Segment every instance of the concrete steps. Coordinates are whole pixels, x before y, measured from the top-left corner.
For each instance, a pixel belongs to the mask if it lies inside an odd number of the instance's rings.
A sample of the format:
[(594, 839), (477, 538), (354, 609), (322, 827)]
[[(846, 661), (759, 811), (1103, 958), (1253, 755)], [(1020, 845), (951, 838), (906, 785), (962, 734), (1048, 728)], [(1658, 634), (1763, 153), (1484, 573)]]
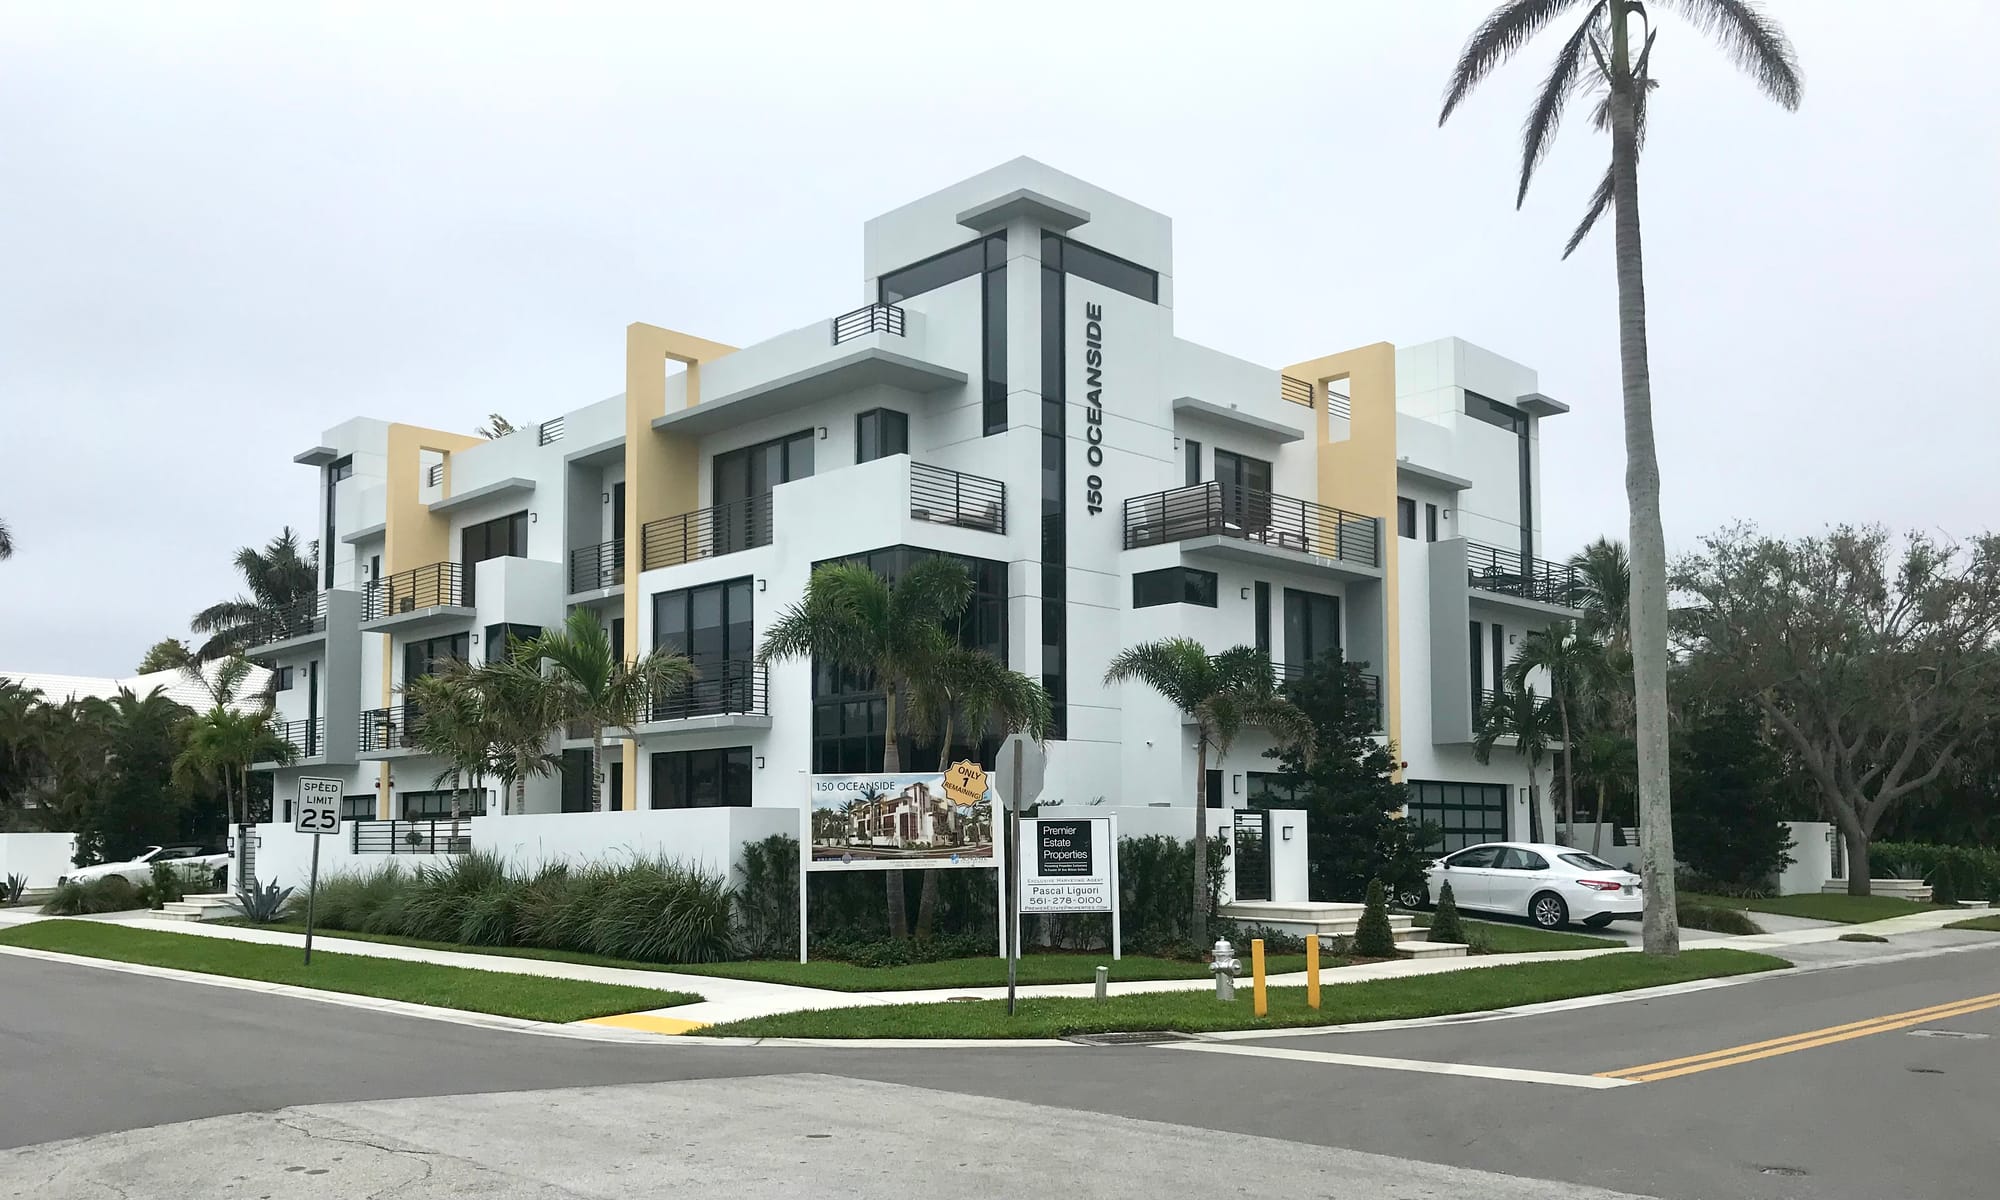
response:
[[(1930, 903), (1933, 892), (1932, 886), (1920, 879), (1876, 879), (1870, 881), (1871, 895), (1898, 898), (1920, 903)], [(1845, 895), (1848, 889), (1848, 879), (1838, 878), (1826, 882), (1822, 888), (1822, 895)]]
[(165, 920), (198, 921), (238, 915), (239, 911), (232, 896), (220, 893), (188, 894), (182, 901), (165, 903), (158, 917)]
[(1461, 957), (1468, 955), (1469, 948), (1466, 944), (1441, 942), (1435, 943), (1418, 940), (1407, 941), (1399, 939), (1396, 944), (1399, 957), (1414, 959), (1423, 959)]

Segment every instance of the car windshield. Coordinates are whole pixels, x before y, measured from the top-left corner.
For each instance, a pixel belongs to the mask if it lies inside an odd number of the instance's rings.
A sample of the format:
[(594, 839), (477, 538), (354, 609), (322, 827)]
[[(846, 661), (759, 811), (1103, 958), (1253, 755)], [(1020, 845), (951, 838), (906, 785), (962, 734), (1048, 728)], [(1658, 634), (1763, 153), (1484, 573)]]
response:
[(1619, 871), (1618, 867), (1587, 853), (1577, 852), (1563, 854), (1559, 856), (1561, 860), (1574, 866), (1587, 870), (1598, 870)]

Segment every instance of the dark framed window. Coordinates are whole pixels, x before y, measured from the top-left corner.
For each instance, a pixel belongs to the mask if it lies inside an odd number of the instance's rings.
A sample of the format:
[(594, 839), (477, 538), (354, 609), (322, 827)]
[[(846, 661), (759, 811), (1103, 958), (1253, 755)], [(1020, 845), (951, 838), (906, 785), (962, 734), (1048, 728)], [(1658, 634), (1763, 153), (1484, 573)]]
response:
[(682, 654), (693, 663), (698, 675), (687, 691), (675, 700), (674, 716), (690, 716), (747, 711), (754, 698), (754, 603), (750, 576), (654, 595), (654, 647)]
[(878, 281), (878, 302), (892, 305), (976, 274), (981, 276), (982, 339), (982, 408), (983, 432), (988, 435), (1006, 430), (1007, 422), (1007, 305), (1006, 301), (1007, 237), (997, 232), (881, 276)]
[(1491, 625), (1490, 647), (1491, 655), (1493, 689), (1497, 691), (1502, 689), (1504, 682), (1504, 672), (1506, 661), (1504, 632), (1501, 624), (1496, 622)]
[(1246, 800), (1249, 807), (1258, 808), (1278, 807), (1296, 800), (1296, 788), (1282, 782), (1287, 776), (1274, 772), (1248, 771), (1246, 775)]
[(294, 668), (290, 666), (281, 666), (273, 669), (272, 674), (272, 686), (274, 691), (287, 691), (292, 689), (294, 685)]
[(469, 661), (469, 636), (466, 632), (406, 643), (403, 682), (405, 687), (416, 679), (438, 673), (452, 662), (463, 663)]
[(985, 238), (981, 238), (881, 276), (878, 281), (878, 303), (895, 304), (951, 283), (980, 273), (986, 266)]
[(321, 542), (323, 566), (323, 585), (330, 589), (334, 583), (335, 556), (332, 549), (336, 546), (335, 535), (337, 485), (352, 476), (352, 456), (336, 459), (325, 468), (324, 523), (324, 537)]
[(1513, 433), (1526, 433), (1528, 425), (1528, 417), (1524, 411), (1467, 389), (1464, 393), (1464, 411), (1470, 416)]
[(462, 590), (465, 605), (472, 605), (475, 601), (476, 563), (490, 559), (504, 557), (525, 557), (527, 553), (528, 514), (525, 510), (464, 528), (461, 533)]
[(1436, 853), (1447, 853), (1478, 844), (1506, 840), (1509, 789), (1506, 785), (1431, 781), (1410, 781), (1406, 787), (1408, 819), (1437, 827), (1441, 832), (1427, 849)]
[(587, 749), (569, 749), (562, 751), (558, 765), (561, 811), (565, 813), (591, 812), (591, 752)]
[(1272, 651), (1271, 605), (1271, 585), (1265, 581), (1255, 581), (1253, 593), (1255, 646), (1257, 650), (1268, 659)]
[(1470, 673), (1470, 679), (1475, 710), (1479, 704), (1479, 694), (1485, 689), (1482, 623), (1476, 620), (1469, 622)]
[(1043, 236), (1043, 264), (1100, 284), (1149, 303), (1158, 303), (1158, 272), (1073, 240), (1045, 232)]
[(1217, 448), (1214, 452), (1214, 476), (1216, 480), (1228, 485), (1261, 492), (1271, 492), (1273, 472), (1272, 462)]
[(370, 557), (368, 577), (369, 582), (378, 581), (381, 577), (381, 555), (377, 554)]
[(378, 808), (376, 795), (372, 794), (344, 795), (341, 801), (341, 817), (342, 821), (353, 820), (376, 820)]
[(1201, 458), (1202, 442), (1192, 439), (1184, 439), (1185, 461), (1185, 485), (1194, 486), (1201, 482)]
[(1284, 622), (1285, 662), (1288, 669), (1301, 669), (1313, 661), (1340, 648), (1340, 617), (1338, 597), (1285, 588), (1284, 593)]
[(619, 661), (625, 661), (625, 620), (623, 616), (613, 617), (610, 627), (610, 639), (613, 658)]
[(751, 805), (751, 746), (655, 753), (651, 757), (652, 785), (651, 807), (657, 809), (724, 807), (747, 807)]
[(863, 463), (908, 452), (908, 415), (892, 409), (874, 409), (856, 415), (856, 463)]
[(1218, 576), (1214, 572), (1184, 567), (1172, 567), (1152, 571), (1134, 573), (1132, 607), (1141, 608), (1169, 604), (1187, 604), (1215, 608), (1218, 601)]
[(1439, 509), (1435, 503), (1425, 503), (1425, 541), (1433, 543), (1438, 540), (1439, 532)]
[(402, 820), (430, 820), (449, 819), (452, 815), (455, 796), (460, 818), (485, 815), (487, 804), (487, 790), (474, 788), (455, 793), (451, 790), (407, 791), (399, 794)]
[(1397, 497), (1397, 531), (1400, 538), (1415, 539), (1417, 535), (1417, 512), (1416, 503), (1413, 499), (1405, 497)]
[(1205, 783), (1205, 808), (1227, 808), (1226, 798), (1223, 793), (1223, 772), (1218, 769), (1211, 769), (1206, 772)]
[(715, 455), (712, 466), (712, 500), (717, 505), (762, 497), (779, 484), (811, 476), (814, 471), (814, 431), (810, 429), (754, 445)]
[(544, 633), (540, 626), (522, 624), (494, 624), (484, 628), (484, 660), (489, 664), (500, 662), (510, 658), (515, 645), (534, 639)]

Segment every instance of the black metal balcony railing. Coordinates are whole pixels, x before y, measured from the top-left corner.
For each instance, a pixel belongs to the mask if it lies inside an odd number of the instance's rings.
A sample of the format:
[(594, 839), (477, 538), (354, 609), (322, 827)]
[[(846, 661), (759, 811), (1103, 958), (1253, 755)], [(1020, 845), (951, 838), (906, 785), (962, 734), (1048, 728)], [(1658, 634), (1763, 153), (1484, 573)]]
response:
[(1201, 536), (1220, 535), (1369, 566), (1380, 565), (1380, 524), (1379, 519), (1217, 480), (1193, 486), (1127, 499), (1124, 512), (1124, 544), (1126, 549), (1163, 544)]
[(1351, 420), (1351, 397), (1328, 390), (1326, 398), (1326, 409), (1329, 415)]
[(325, 718), (314, 718), (283, 722), (275, 722), (270, 725), (270, 731), (277, 740), (290, 746), (296, 760), (318, 757), (324, 753), (325, 743)]
[(351, 853), (422, 854), (462, 854), (471, 851), (472, 821), (463, 817), (459, 819), (369, 820), (348, 820)]
[(624, 541), (620, 539), (576, 549), (570, 556), (569, 591), (576, 593), (620, 585), (623, 580), (624, 558)]
[(832, 324), (832, 342), (837, 345), (852, 338), (872, 333), (886, 333), (898, 336), (905, 336), (905, 312), (899, 306), (877, 303), (834, 317)]
[[(1504, 705), (1510, 703), (1516, 695), (1514, 691), (1507, 689), (1479, 688), (1475, 687), (1471, 695), (1475, 729), (1479, 726), (1495, 705)], [(1538, 693), (1535, 701), (1537, 709), (1545, 709), (1553, 702), (1552, 698)]]
[(648, 716), (649, 721), (666, 721), (727, 714), (768, 715), (768, 666), (751, 660), (731, 660), (697, 664), (698, 676), (686, 690), (654, 698)]
[(911, 516), (916, 520), (1005, 534), (1005, 484), (1000, 481), (912, 461), (910, 468)]
[(559, 417), (541, 423), (538, 429), (538, 445), (546, 446), (562, 439), (565, 433), (565, 418)]
[(1581, 595), (1581, 579), (1573, 565), (1534, 558), (1525, 559), (1517, 552), (1468, 541), (1467, 556), (1469, 587), (1562, 607), (1578, 607)]
[(413, 569), (370, 583), (364, 598), (363, 620), (370, 621), (427, 608), (468, 604), (470, 600), (464, 587), (464, 574), (460, 565), (452, 562), (440, 562)]
[[(1383, 729), (1382, 687), (1380, 676), (1370, 673), (1360, 674), (1364, 701), (1368, 706), (1373, 718), (1372, 729)], [(1304, 677), (1307, 670), (1305, 665), (1273, 662), (1272, 666), (1277, 682), (1280, 686)]]
[(1307, 407), (1313, 407), (1313, 385), (1307, 381), (1288, 376), (1281, 375), (1281, 399)]
[(393, 707), (366, 710), (361, 714), (358, 745), (361, 752), (368, 752), (415, 748), (414, 725), (420, 713), (414, 706), (401, 705)]
[(645, 524), (641, 531), (642, 569), (649, 570), (769, 545), (773, 537), (772, 497), (766, 494), (716, 505)]
[(266, 619), (258, 636), (263, 644), (324, 632), (326, 628), (327, 600), (324, 592), (302, 598), (294, 603), (273, 613)]

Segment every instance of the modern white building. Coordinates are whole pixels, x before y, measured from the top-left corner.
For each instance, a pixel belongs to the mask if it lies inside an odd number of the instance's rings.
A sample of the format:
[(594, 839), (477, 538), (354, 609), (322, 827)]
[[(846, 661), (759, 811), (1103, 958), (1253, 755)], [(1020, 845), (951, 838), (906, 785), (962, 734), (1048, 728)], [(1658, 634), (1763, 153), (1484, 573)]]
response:
[[(617, 813), (589, 814), (585, 771), (528, 783), (524, 815), (483, 794), (481, 844), (530, 846), (491, 823), (524, 822), (535, 846), (675, 844), (679, 829), (727, 839), (795, 828), (806, 775), (881, 768), (881, 697), (809, 662), (756, 664), (764, 630), (802, 594), (815, 563), (855, 558), (891, 575), (922, 554), (962, 558), (976, 581), (962, 636), (1045, 683), (1057, 708), (1046, 798), (1123, 806), (1191, 804), (1196, 751), (1177, 711), (1145, 687), (1102, 683), (1111, 655), (1140, 640), (1185, 634), (1215, 649), (1252, 644), (1291, 669), (1337, 646), (1378, 680), (1384, 733), (1400, 748), (1418, 815), (1445, 827), (1449, 845), (1529, 832), (1522, 765), (1508, 752), (1481, 766), (1471, 751), (1474, 706), (1526, 632), (1573, 613), (1571, 578), (1541, 547), (1539, 422), (1566, 409), (1539, 391), (1535, 371), (1454, 338), (1403, 348), (1379, 342), (1281, 365), (1250, 362), (1176, 337), (1172, 225), (1167, 216), (1028, 159), (1015, 160), (868, 221), (857, 307), (740, 349), (644, 323), (627, 329), (626, 392), (494, 440), (360, 418), (328, 430), (295, 460), (313, 470), (326, 590), (281, 639), (252, 652), (289, 677), (277, 706), (300, 759), (274, 772), (280, 815), (300, 772), (347, 779), (349, 815), (364, 822), (451, 816), (445, 764), (411, 749), (401, 686), (450, 658), (486, 659), (580, 607), (597, 614), (624, 653), (671, 645), (695, 661), (700, 681), (617, 739), (609, 787)], [(1210, 801), (1239, 808), (1269, 788), (1268, 741), (1254, 731), (1210, 770)], [(932, 767), (937, 749), (911, 745), (905, 769)], [(349, 840), (406, 837), (391, 826)]]

